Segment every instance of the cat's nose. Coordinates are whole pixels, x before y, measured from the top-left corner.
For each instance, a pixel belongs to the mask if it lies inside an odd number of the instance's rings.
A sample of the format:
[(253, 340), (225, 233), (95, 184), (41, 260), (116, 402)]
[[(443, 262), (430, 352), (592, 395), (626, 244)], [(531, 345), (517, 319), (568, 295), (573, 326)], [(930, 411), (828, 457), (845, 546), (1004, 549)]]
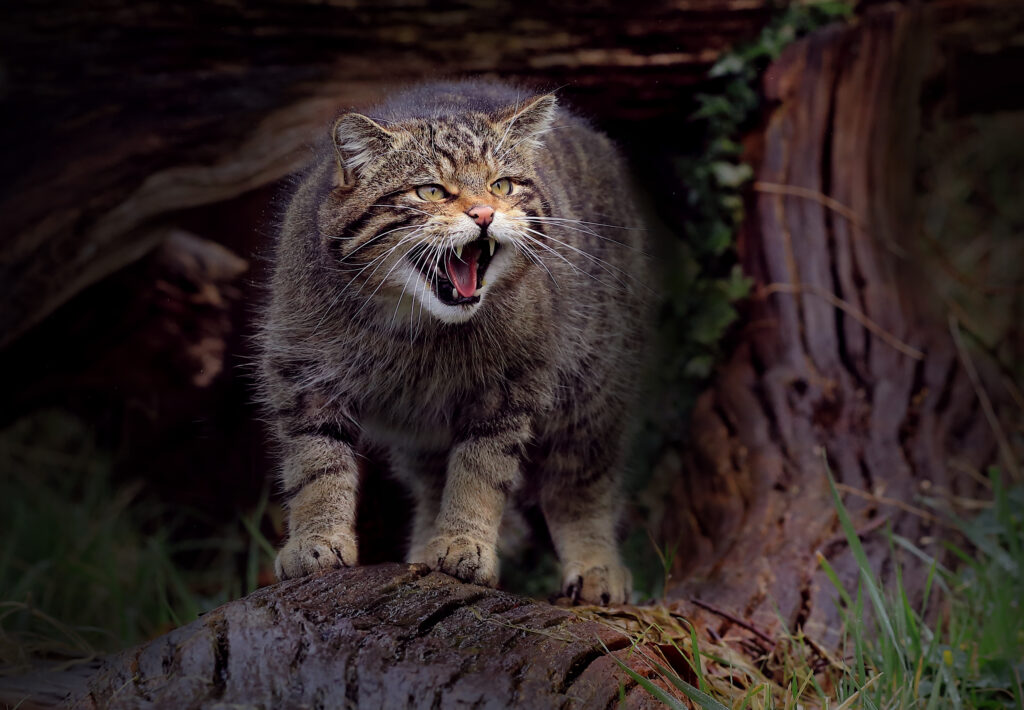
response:
[(490, 225), (492, 221), (494, 212), (493, 207), (485, 205), (478, 205), (469, 209), (466, 214), (474, 220), (479, 227), (484, 228)]

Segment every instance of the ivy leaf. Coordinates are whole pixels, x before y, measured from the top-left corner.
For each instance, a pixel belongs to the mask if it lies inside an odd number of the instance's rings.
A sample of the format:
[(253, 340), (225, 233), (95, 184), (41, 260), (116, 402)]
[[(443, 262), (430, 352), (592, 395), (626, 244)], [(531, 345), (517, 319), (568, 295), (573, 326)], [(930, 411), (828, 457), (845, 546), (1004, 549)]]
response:
[(723, 187), (734, 188), (738, 188), (753, 177), (753, 171), (751, 167), (745, 163), (737, 164), (721, 161), (717, 161), (711, 164), (711, 169), (717, 183)]
[(732, 246), (733, 240), (733, 231), (731, 225), (725, 223), (721, 221), (718, 221), (713, 223), (704, 240), (704, 249), (709, 253), (713, 255), (719, 255), (725, 252)]
[(720, 280), (719, 283), (723, 293), (730, 302), (735, 302), (744, 298), (749, 294), (753, 284), (753, 280), (745, 275), (740, 267), (737, 263), (733, 267), (728, 278)]
[(709, 71), (709, 77), (716, 78), (731, 74), (739, 74), (744, 68), (744, 63), (740, 56), (733, 54), (727, 54), (716, 62)]
[(689, 360), (683, 369), (683, 374), (689, 377), (704, 379), (710, 375), (714, 364), (714, 357), (705, 354), (697, 356)]

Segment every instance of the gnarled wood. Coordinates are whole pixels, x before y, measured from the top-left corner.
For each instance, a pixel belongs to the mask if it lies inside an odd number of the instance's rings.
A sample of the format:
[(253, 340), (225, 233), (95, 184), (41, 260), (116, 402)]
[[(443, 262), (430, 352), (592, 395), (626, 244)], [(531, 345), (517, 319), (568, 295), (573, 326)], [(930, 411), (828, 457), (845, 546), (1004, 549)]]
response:
[[(941, 540), (951, 532), (913, 501), (921, 493), (972, 497), (979, 486), (962, 471), (1001, 462), (994, 435), (957, 353), (943, 307), (935, 308), (932, 289), (916, 258), (915, 170), (924, 91), (956, 97), (962, 88), (950, 83), (948, 65), (984, 42), (990, 52), (1008, 51), (1004, 61), (1013, 64), (1012, 41), (1024, 31), (1024, 13), (1003, 3), (942, 4), (915, 10), (893, 9), (868, 15), (858, 26), (820, 31), (788, 49), (765, 77), (765, 93), (776, 103), (756, 144), (756, 181), (739, 247), (743, 269), (756, 281), (737, 349), (698, 404), (693, 417), (692, 448), (687, 452), (668, 509), (690, 511), (688, 516), (665, 516), (664, 539), (680, 541), (674, 595), (681, 600), (703, 600), (776, 636), (801, 628), (827, 647), (835, 647), (839, 626), (835, 591), (818, 564), (819, 553), (829, 560), (848, 589), (856, 589), (858, 571), (838, 524), (826, 476), (826, 455), (874, 568), (886, 579), (893, 573), (886, 528), (918, 544), (927, 554), (942, 558)], [(734, 623), (724, 616), (684, 604), (693, 616), (723, 632)], [(908, 556), (904, 579), (912, 598), (925, 579)], [(1000, 84), (999, 76), (976, 76), (976, 81)], [(764, 645), (752, 632), (738, 628), (734, 631)]]
[(22, 708), (51, 706), (58, 697), (42, 690), (56, 677), (62, 681), (59, 700), (72, 708), (210, 707), (217, 704), (281, 708), (326, 707), (434, 708), (445, 707), (518, 708), (602, 708), (618, 706), (620, 685), (625, 688), (628, 708), (657, 708), (657, 703), (622, 673), (602, 645), (630, 666), (637, 667), (636, 657), (628, 655), (629, 639), (603, 626), (562, 609), (460, 582), (419, 565), (391, 564), (342, 570), (282, 583), (221, 607), (155, 641), (107, 658), (87, 673), (62, 673), (0, 681), (0, 701), (15, 704), (29, 696)]

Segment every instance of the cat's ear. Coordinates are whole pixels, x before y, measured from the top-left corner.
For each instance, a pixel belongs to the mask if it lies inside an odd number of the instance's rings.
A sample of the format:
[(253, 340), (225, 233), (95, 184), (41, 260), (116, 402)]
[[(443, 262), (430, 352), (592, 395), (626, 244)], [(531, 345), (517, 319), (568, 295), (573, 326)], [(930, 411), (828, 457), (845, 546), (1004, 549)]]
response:
[(497, 127), (503, 136), (502, 145), (509, 149), (515, 147), (531, 149), (541, 146), (541, 136), (551, 129), (557, 106), (557, 99), (552, 93), (530, 99), (527, 103), (507, 109), (498, 116)]
[(347, 113), (337, 119), (332, 130), (332, 137), (337, 156), (340, 182), (344, 186), (352, 185), (365, 166), (382, 156), (394, 144), (395, 135), (368, 117), (357, 113)]

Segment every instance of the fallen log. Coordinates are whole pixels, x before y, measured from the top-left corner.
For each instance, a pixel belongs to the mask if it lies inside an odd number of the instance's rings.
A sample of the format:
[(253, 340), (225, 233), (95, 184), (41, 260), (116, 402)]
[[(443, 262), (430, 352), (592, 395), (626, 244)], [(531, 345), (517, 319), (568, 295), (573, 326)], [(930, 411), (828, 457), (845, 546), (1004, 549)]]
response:
[(402, 708), (478, 707), (483, 708), (617, 708), (622, 693), (629, 708), (657, 708), (658, 704), (617, 667), (614, 657), (645, 673), (651, 672), (629, 654), (630, 640), (620, 633), (561, 608), (460, 582), (420, 565), (388, 564), (340, 570), (270, 586), (209, 612), (200, 619), (151, 642), (104, 659), (81, 670), (49, 672), (0, 681), (0, 702), (28, 709), (60, 706), (74, 708), (224, 707), (323, 708), (361, 707)]

